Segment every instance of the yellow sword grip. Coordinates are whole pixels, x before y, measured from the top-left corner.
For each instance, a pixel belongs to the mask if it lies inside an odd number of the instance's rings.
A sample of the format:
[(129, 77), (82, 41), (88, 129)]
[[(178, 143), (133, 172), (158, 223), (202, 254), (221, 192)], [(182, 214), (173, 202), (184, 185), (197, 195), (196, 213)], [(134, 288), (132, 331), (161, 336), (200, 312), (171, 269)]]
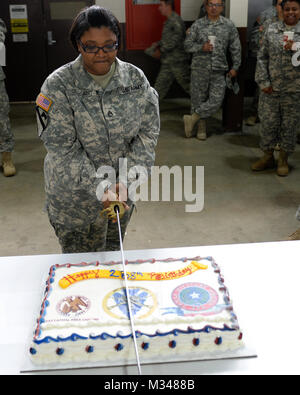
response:
[(109, 207), (101, 211), (101, 215), (106, 216), (111, 220), (116, 220), (117, 218), (115, 208), (118, 207), (119, 215), (120, 220), (124, 215), (125, 211), (124, 205), (119, 201), (115, 201), (110, 203)]

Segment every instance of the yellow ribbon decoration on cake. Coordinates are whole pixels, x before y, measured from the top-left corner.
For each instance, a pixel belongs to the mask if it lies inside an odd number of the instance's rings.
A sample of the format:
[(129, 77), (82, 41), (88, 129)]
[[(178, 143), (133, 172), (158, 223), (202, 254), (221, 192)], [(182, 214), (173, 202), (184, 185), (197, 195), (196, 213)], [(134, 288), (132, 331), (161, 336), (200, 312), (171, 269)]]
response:
[[(208, 266), (195, 261), (192, 261), (189, 265), (184, 268), (173, 271), (157, 273), (157, 272), (144, 273), (140, 272), (127, 272), (127, 280), (132, 281), (156, 281), (171, 280), (181, 278), (190, 275), (199, 269), (204, 270), (208, 269)], [(67, 275), (60, 279), (59, 284), (61, 288), (66, 289), (71, 285), (78, 282), (91, 279), (124, 279), (124, 273), (121, 271), (113, 269), (108, 270), (97, 269), (93, 270), (88, 270), (75, 273)]]

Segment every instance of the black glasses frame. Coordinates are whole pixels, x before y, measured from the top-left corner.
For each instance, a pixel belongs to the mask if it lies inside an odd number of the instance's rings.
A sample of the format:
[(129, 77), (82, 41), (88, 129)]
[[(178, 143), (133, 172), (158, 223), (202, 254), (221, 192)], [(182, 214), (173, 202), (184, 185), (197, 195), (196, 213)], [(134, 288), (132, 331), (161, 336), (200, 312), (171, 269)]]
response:
[[(89, 47), (95, 47), (95, 50), (91, 51), (87, 50), (88, 45), (84, 45), (81, 41), (79, 41), (81, 46), (86, 53), (91, 53), (96, 54), (101, 50), (105, 53), (109, 53), (114, 51), (118, 49), (119, 48), (119, 44), (120, 43), (116, 42), (112, 44), (108, 44), (104, 46), (98, 46), (94, 45)], [(109, 48), (109, 49), (107, 48), (108, 46)]]

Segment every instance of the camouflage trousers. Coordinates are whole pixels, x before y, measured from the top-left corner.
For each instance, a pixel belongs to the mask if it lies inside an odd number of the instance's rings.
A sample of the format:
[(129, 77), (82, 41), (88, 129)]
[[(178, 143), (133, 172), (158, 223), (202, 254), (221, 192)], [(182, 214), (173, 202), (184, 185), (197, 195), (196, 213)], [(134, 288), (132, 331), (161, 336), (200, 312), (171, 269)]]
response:
[(202, 119), (208, 118), (212, 115), (217, 112), (222, 105), (224, 99), (226, 88), (225, 72), (218, 72), (210, 70), (204, 67), (203, 68), (192, 69), (191, 76), (191, 113), (196, 112)]
[[(54, 229), (62, 249), (62, 253), (77, 253), (90, 252), (113, 251), (120, 250), (120, 245), (118, 228), (118, 224), (110, 221), (105, 217), (103, 217), (100, 213), (95, 222), (86, 227), (73, 229), (68, 228), (60, 224), (54, 223), (50, 220), (50, 222)], [(123, 239), (135, 205), (132, 205), (128, 211), (127, 210), (120, 221), (122, 234), (122, 239)]]
[(175, 79), (186, 93), (190, 95), (190, 66), (188, 62), (180, 62), (175, 65), (167, 63), (162, 63), (160, 70), (155, 83), (154, 88), (159, 94), (159, 100), (163, 100), (166, 96)]
[(13, 135), (11, 131), (9, 116), (9, 101), (5, 86), (4, 80), (0, 80), (0, 152), (12, 152), (14, 147), (14, 139)]
[(271, 94), (266, 94), (261, 91), (259, 101), (259, 117), (261, 122), (260, 133), (261, 136), (260, 147), (263, 151), (273, 150), (278, 143), (284, 151), (290, 154), (294, 152), (297, 141), (297, 130), (299, 129), (300, 115), (300, 93), (282, 93), (282, 94), (275, 92)]

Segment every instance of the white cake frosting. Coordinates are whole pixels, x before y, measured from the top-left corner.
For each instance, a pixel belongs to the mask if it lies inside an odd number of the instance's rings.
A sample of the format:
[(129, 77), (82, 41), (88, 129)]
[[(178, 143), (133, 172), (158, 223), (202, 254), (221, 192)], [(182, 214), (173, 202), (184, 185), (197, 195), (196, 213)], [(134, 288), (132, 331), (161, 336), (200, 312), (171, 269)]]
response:
[[(199, 355), (235, 350), (243, 346), (242, 335), (226, 288), (218, 266), (211, 257), (203, 258), (202, 257), (129, 262), (126, 266), (130, 297), (141, 363), (154, 361), (157, 356), (192, 357)], [(89, 263), (58, 265), (51, 267), (46, 286), (45, 294), (30, 350), (31, 359), (35, 364), (67, 363), (71, 361), (92, 361), (109, 362), (122, 364), (135, 362), (135, 354), (126, 298), (124, 279), (120, 278), (123, 272), (121, 263), (102, 263)]]

